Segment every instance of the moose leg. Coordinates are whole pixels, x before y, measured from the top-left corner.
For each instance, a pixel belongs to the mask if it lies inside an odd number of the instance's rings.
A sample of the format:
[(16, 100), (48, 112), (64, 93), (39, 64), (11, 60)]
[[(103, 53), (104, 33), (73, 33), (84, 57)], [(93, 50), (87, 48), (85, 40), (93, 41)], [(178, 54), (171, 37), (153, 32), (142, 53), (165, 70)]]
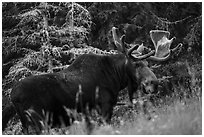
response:
[(128, 107), (133, 108), (133, 94), (134, 92), (132, 87), (130, 86), (128, 86), (128, 93), (129, 97), (128, 104), (127, 102)]
[(29, 134), (28, 127), (28, 122), (25, 114), (23, 110), (20, 106), (21, 105), (15, 104), (15, 107), (16, 111), (20, 118), (21, 124), (22, 122), (22, 130), (23, 134)]
[(105, 103), (104, 105), (103, 103), (102, 110), (102, 117), (104, 118), (105, 122), (107, 122), (109, 125), (111, 121), (111, 119), (113, 108), (110, 103)]
[(137, 97), (139, 101), (139, 106), (142, 111), (143, 114), (144, 112), (144, 115), (147, 119), (148, 120), (152, 119), (151, 118), (151, 116), (149, 110), (150, 101), (147, 97), (147, 94), (144, 93), (144, 89), (141, 88), (143, 87), (140, 87), (141, 90), (136, 91), (138, 92), (138, 93)]
[(23, 134), (27, 135), (28, 134), (29, 134), (27, 121), (25, 116), (20, 115), (20, 119), (22, 124), (22, 130)]
[(101, 91), (102, 94), (101, 99), (101, 108), (102, 116), (107, 123), (110, 124), (111, 120), (112, 113), (113, 109), (113, 100), (111, 96), (111, 94), (110, 94), (106, 91), (102, 92), (104, 91)]
[(151, 117), (150, 113), (148, 109), (149, 105), (150, 102), (146, 101), (144, 101), (142, 108), (143, 106), (143, 113), (144, 111), (145, 116), (147, 119), (148, 120), (152, 119), (151, 118)]

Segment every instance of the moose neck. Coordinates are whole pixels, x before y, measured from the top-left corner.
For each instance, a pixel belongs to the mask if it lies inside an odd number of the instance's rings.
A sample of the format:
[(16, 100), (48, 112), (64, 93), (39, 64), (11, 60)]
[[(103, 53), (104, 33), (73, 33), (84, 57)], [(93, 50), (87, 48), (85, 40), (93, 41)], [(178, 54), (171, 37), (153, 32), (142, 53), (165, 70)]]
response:
[(116, 54), (118, 55), (112, 55), (111, 58), (112, 59), (114, 63), (112, 64), (114, 64), (113, 69), (114, 67), (115, 79), (117, 80), (119, 87), (118, 86), (119, 90), (120, 90), (124, 89), (127, 85), (128, 81), (128, 76), (126, 70), (127, 72), (127, 63), (128, 61), (125, 55), (121, 54)]

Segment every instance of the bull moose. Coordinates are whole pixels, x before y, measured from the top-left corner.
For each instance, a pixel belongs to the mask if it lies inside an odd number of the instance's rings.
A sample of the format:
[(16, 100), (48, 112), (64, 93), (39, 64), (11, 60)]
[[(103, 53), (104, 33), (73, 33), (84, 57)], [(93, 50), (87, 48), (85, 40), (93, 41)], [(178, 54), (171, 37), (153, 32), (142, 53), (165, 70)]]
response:
[[(42, 129), (42, 126), (40, 122), (43, 117), (43, 111), (49, 112), (53, 114), (52, 126), (58, 126), (63, 121), (67, 126), (71, 124), (69, 119), (70, 119), (65, 110), (64, 107), (71, 109), (77, 109), (78, 112), (86, 113), (84, 108), (88, 105), (89, 109), (94, 109), (98, 105), (100, 109), (102, 117), (108, 122), (110, 122), (114, 106), (117, 102), (117, 98), (119, 91), (127, 87), (131, 102), (133, 94), (141, 83), (147, 88), (148, 92), (154, 92), (154, 88), (148, 88), (157, 84), (157, 78), (148, 66), (147, 67), (146, 59), (162, 61), (168, 58), (171, 52), (170, 47), (171, 42), (166, 37), (166, 32), (162, 32), (150, 33), (154, 38), (155, 34), (164, 35), (158, 39), (157, 38), (155, 49), (157, 51), (151, 50), (146, 54), (142, 54), (141, 49), (145, 48), (141, 45), (135, 45), (128, 50), (124, 40), (126, 35), (123, 35), (120, 39), (117, 35), (115, 26), (112, 30), (115, 43), (120, 53), (112, 55), (107, 55), (85, 54), (80, 56), (67, 68), (59, 72), (28, 77), (18, 82), (13, 88), (11, 94), (11, 103), (3, 111), (2, 122), (3, 131), (6, 127), (7, 123), (16, 113), (19, 115), (22, 125), (24, 133), (28, 133), (28, 127), (34, 125), (37, 127), (39, 133)], [(76, 106), (76, 98), (79, 88), (79, 84), (82, 89), (82, 98), (81, 103), (82, 107)], [(38, 115), (30, 113), (33, 118), (35, 123), (27, 119), (27, 112), (30, 108), (38, 114)], [(167, 52), (161, 55), (159, 47), (165, 46)], [(98, 97), (96, 101), (96, 89), (98, 86)], [(148, 85), (150, 82), (151, 86)]]

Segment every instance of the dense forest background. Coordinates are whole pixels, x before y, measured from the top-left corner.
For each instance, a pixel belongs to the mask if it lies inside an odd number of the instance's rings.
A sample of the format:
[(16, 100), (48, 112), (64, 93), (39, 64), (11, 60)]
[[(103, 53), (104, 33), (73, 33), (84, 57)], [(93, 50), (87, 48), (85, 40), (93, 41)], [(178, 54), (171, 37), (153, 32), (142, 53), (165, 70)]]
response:
[(115, 49), (112, 36), (110, 31), (113, 26), (118, 27), (121, 33), (125, 33), (125, 25), (132, 24), (144, 28), (142, 32), (137, 36), (133, 43), (143, 43), (147, 46), (153, 49), (153, 45), (148, 32), (155, 29), (166, 30), (171, 33), (170, 37), (176, 37), (174, 46), (179, 43), (183, 43), (182, 49), (179, 53), (174, 55), (170, 61), (164, 63), (163, 66), (154, 71), (156, 75), (160, 78), (165, 75), (173, 75), (177, 79), (191, 75), (191, 81), (193, 76), (194, 86), (197, 81), (201, 88), (202, 60), (202, 2), (172, 2), (168, 3), (154, 2), (148, 2), (144, 3), (138, 2), (78, 2), (71, 2), (67, 3), (63, 2), (51, 2), (47, 3), (33, 2), (2, 2), (2, 70), (3, 108), (9, 101), (9, 96), (13, 85), (20, 80), (31, 75), (37, 75), (45, 73), (56, 72), (69, 66), (77, 56), (89, 52), (93, 52), (97, 54), (105, 54), (110, 51)]

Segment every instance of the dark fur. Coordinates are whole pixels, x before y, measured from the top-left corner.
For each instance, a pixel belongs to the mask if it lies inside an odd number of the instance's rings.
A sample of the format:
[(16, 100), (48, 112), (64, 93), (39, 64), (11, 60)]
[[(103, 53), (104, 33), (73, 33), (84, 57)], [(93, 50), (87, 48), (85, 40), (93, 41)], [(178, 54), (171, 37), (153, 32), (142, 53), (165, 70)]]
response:
[[(123, 54), (111, 55), (103, 55), (85, 54), (80, 56), (66, 69), (57, 73), (46, 74), (42, 75), (28, 77), (22, 80), (15, 85), (12, 90), (11, 95), (12, 106), (14, 107), (21, 120), (23, 128), (27, 130), (28, 126), (31, 124), (28, 120), (24, 112), (32, 109), (41, 116), (33, 115), (34, 120), (37, 121), (37, 125), (41, 131), (41, 129), (39, 121), (43, 114), (42, 115), (42, 110), (49, 112), (53, 114), (53, 126), (60, 125), (62, 120), (66, 125), (70, 125), (69, 118), (63, 106), (65, 106), (70, 109), (75, 109), (76, 105), (76, 94), (79, 89), (80, 84), (82, 88), (82, 107), (77, 107), (78, 111), (86, 112), (84, 110), (87, 104), (90, 110), (96, 106), (96, 100), (95, 95), (96, 87), (99, 87), (99, 98), (97, 102), (103, 116), (108, 123), (111, 118), (114, 104), (115, 106), (117, 101), (118, 92), (128, 86), (130, 98), (132, 101), (132, 95), (134, 91), (136, 91), (138, 85), (140, 81), (137, 80), (142, 73), (138, 72), (138, 70), (145, 71), (150, 74), (154, 75), (148, 67), (142, 62), (138, 63), (133, 62), (124, 55)], [(8, 121), (12, 116), (6, 119), (6, 108), (3, 112), (3, 129), (5, 128)], [(12, 107), (6, 107), (11, 109)], [(13, 116), (16, 113), (12, 113)], [(140, 67), (140, 69), (136, 69)]]

